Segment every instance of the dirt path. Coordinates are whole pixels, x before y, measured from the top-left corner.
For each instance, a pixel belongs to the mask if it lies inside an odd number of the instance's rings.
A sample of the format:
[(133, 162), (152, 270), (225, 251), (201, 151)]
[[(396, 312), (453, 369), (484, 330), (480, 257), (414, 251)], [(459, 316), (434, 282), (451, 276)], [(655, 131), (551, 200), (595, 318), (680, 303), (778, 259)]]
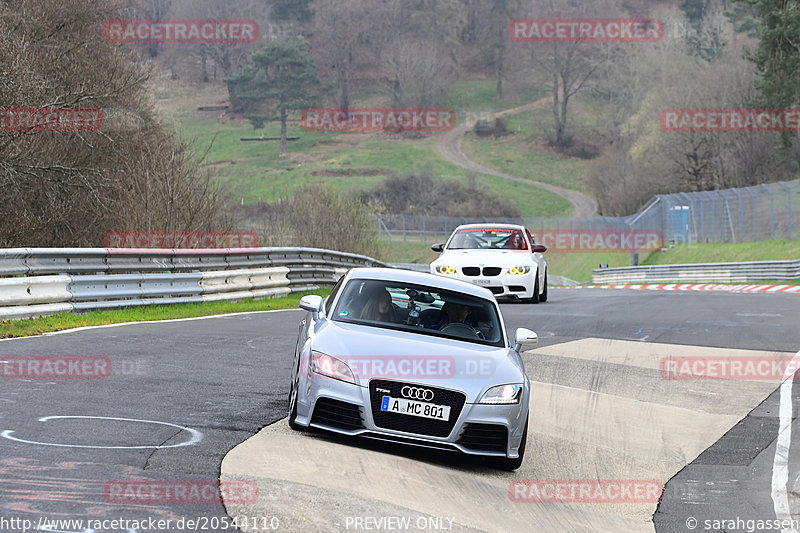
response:
[[(453, 129), (440, 136), (436, 142), (437, 149), (442, 156), (449, 161), (463, 168), (477, 172), (496, 176), (514, 181), (533, 184), (567, 199), (573, 206), (572, 218), (578, 218), (591, 217), (597, 212), (597, 202), (592, 198), (580, 192), (549, 184), (525, 178), (510, 175), (487, 168), (468, 158), (461, 150), (461, 144), (468, 127), (464, 124), (460, 124)], [(540, 108), (550, 103), (551, 98), (544, 98), (535, 102), (495, 113), (495, 117), (503, 117), (521, 112)]]

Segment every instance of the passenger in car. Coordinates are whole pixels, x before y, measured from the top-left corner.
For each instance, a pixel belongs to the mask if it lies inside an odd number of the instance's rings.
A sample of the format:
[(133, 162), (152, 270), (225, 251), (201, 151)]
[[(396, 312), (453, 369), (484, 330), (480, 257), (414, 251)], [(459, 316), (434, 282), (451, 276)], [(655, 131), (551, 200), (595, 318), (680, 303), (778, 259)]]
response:
[(369, 295), (369, 299), (361, 311), (360, 318), (373, 321), (392, 322), (396, 322), (398, 319), (395, 307), (392, 303), (392, 299), (389, 292), (382, 288), (373, 292)]

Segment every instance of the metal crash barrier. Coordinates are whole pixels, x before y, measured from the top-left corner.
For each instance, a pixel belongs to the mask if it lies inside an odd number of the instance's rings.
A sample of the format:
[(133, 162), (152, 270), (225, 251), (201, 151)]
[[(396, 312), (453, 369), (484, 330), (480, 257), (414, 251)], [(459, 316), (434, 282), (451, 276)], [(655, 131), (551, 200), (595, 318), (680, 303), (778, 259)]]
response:
[(294, 248), (214, 249), (38, 248), (0, 249), (0, 320), (32, 318), (62, 312), (85, 311), (155, 304), (184, 303), (275, 297), (332, 285), (351, 268), (388, 265), (370, 257), (322, 249)]

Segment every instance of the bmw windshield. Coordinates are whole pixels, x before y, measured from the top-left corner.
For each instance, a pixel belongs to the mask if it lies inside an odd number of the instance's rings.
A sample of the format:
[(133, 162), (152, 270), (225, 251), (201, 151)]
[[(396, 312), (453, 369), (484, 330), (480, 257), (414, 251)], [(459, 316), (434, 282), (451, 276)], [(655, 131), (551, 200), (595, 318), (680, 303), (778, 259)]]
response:
[(466, 249), (495, 249), (518, 250), (527, 250), (528, 246), (523, 236), (521, 231), (514, 229), (489, 228), (466, 228), (461, 230), (456, 233), (448, 244), (447, 250)]

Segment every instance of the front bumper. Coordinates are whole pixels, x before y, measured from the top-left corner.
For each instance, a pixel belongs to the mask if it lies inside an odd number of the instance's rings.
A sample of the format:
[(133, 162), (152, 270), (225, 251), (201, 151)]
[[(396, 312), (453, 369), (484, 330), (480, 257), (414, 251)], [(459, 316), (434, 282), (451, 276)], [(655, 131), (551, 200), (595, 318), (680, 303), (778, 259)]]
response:
[[(435, 449), (455, 451), (471, 455), (517, 458), (528, 409), (529, 390), (525, 389), (520, 403), (511, 405), (493, 405), (464, 403), (450, 431), (444, 437), (414, 432), (416, 417), (396, 414), (409, 420), (404, 424), (406, 431), (386, 428), (376, 424), (370, 397), (369, 386), (356, 385), (320, 376), (314, 374), (299, 391), (297, 424), (313, 427), (345, 435), (357, 436)], [(420, 386), (444, 388), (439, 385), (416, 384)], [(354, 426), (359, 417), (361, 427)], [(501, 450), (499, 442), (505, 442)]]
[(496, 276), (486, 276), (482, 275), (474, 276), (467, 276), (462, 273), (462, 267), (458, 267), (458, 272), (455, 274), (437, 274), (434, 270), (434, 274), (459, 280), (489, 289), (493, 293), (496, 298), (532, 298), (535, 282), (536, 269), (532, 269), (528, 274), (514, 275), (504, 272)]

